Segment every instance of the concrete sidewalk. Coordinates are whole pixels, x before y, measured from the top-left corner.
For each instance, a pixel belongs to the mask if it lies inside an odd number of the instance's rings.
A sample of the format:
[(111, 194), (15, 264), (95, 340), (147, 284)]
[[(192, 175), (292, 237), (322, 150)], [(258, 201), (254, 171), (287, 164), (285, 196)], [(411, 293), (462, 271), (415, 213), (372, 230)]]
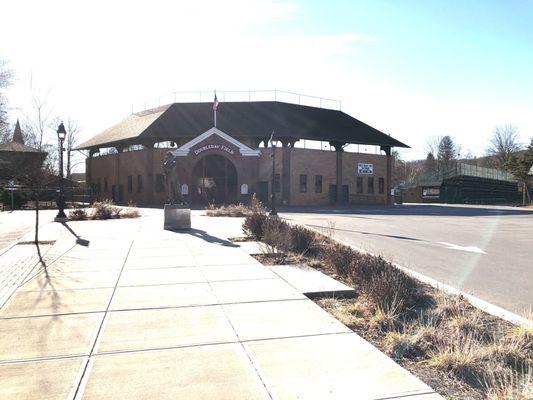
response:
[[(331, 316), (226, 238), (242, 234), (234, 220), (193, 216), (193, 229), (188, 234), (162, 231), (162, 210), (145, 210), (141, 219), (73, 222), (58, 232), (57, 241), (49, 251), (54, 255), (45, 269), (18, 289), (0, 311), (0, 399), (277, 399), (440, 399), (439, 395)], [(76, 244), (78, 238), (89, 241), (88, 246)]]

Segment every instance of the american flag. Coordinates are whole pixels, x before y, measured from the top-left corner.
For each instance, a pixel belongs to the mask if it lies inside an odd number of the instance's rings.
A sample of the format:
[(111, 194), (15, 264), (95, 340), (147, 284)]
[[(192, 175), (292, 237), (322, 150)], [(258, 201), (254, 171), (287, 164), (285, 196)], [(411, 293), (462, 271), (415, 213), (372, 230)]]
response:
[(217, 111), (217, 109), (219, 104), (216, 93), (215, 91), (214, 100), (213, 107), (213, 111)]

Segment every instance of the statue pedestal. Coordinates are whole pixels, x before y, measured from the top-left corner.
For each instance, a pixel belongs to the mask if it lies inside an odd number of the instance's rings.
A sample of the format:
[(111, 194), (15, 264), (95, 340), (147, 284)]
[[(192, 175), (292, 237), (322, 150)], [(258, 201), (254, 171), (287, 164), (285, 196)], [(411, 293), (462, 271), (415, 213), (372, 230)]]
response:
[(164, 230), (187, 230), (191, 228), (191, 211), (189, 206), (185, 205), (165, 204), (164, 207)]

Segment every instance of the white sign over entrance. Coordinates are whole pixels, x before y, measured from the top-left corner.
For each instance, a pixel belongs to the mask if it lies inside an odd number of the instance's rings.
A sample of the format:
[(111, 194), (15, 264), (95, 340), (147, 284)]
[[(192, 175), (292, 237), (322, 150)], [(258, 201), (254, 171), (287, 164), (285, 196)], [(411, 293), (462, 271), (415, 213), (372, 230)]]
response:
[(369, 163), (358, 163), (358, 174), (371, 175), (373, 174), (373, 164)]
[(207, 150), (220, 150), (232, 155), (234, 154), (234, 150), (233, 150), (226, 146), (221, 144), (207, 144), (209, 145), (205, 145), (198, 148), (193, 151), (195, 155), (197, 155)]
[(247, 195), (248, 193), (248, 185), (245, 183), (241, 185), (241, 195)]
[(181, 187), (181, 194), (184, 195), (188, 195), (189, 193), (188, 185), (186, 184), (182, 184)]

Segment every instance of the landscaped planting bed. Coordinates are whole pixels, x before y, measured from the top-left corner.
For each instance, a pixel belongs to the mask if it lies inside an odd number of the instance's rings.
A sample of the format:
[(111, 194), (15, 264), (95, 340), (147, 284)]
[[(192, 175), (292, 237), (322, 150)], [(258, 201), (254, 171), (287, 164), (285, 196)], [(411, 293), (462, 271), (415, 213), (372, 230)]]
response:
[(255, 257), (267, 265), (303, 262), (354, 288), (358, 295), (352, 299), (321, 298), (315, 302), (443, 395), (453, 399), (495, 399), (518, 400), (533, 399), (533, 328), (513, 325), (479, 310), (461, 296), (447, 294), (418, 281), (381, 257), (365, 254), (336, 242), (327, 234), (320, 234), (300, 226), (287, 223), (280, 218), (268, 216), (263, 212), (255, 212), (246, 217), (242, 228), (250, 238), (267, 243), (267, 253)]

